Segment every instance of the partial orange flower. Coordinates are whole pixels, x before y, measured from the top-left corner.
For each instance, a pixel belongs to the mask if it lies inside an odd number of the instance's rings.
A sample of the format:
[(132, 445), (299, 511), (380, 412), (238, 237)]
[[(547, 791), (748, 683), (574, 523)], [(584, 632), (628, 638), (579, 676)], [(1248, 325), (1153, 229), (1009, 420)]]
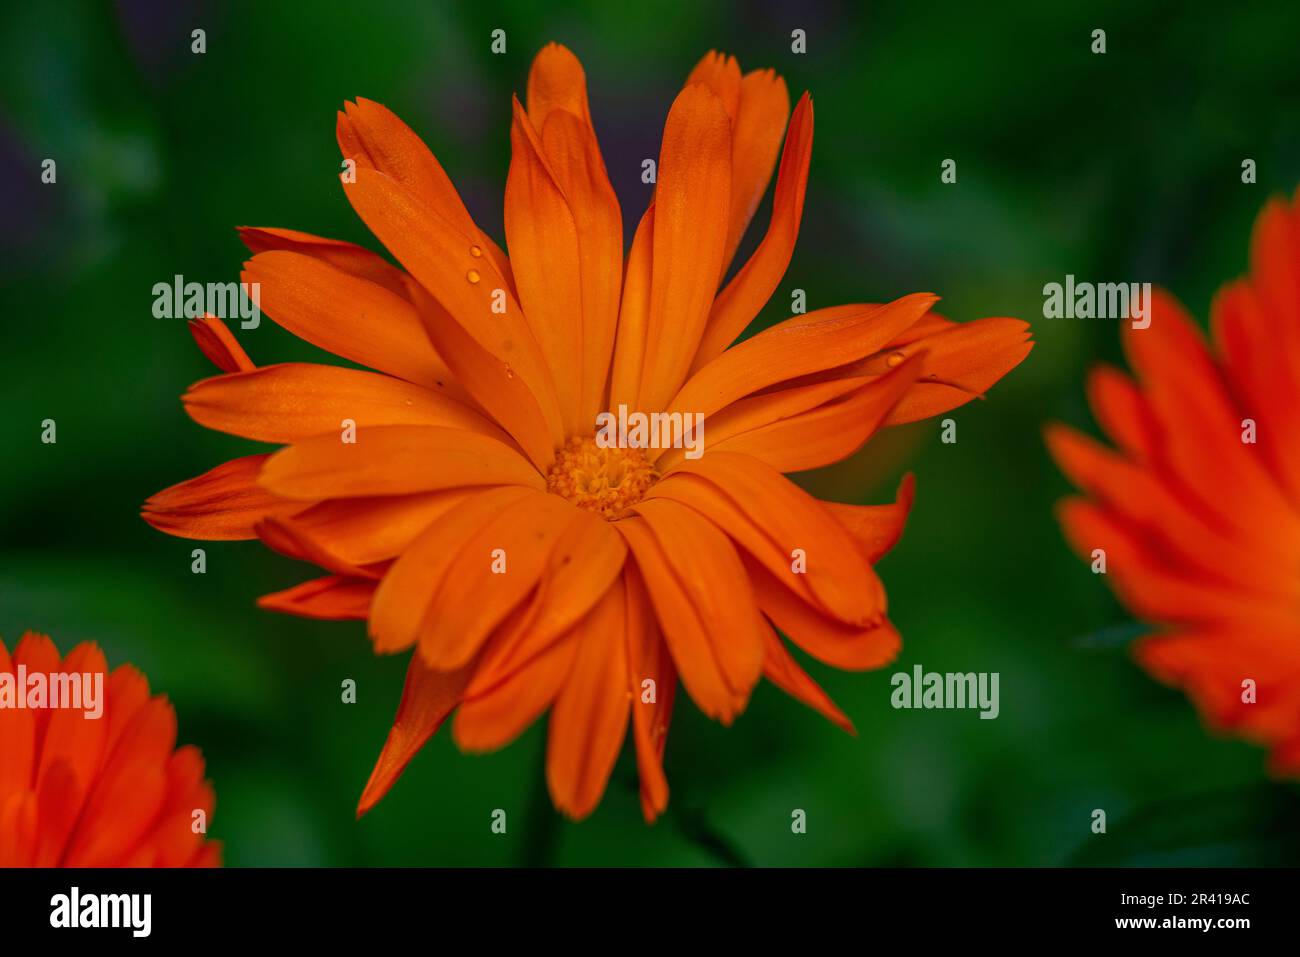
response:
[[(669, 800), (662, 759), (678, 678), (703, 712), (728, 724), (742, 711), (761, 675), (847, 729), (851, 723), (794, 660), (776, 629), (815, 658), (848, 670), (883, 666), (900, 647), (873, 564), (899, 537), (911, 500), (910, 480), (890, 506), (821, 503), (781, 475), (834, 463), (855, 451), (880, 427), (925, 418), (979, 396), (1030, 351), (1026, 323), (997, 317), (960, 325), (931, 314), (932, 294), (815, 310), (732, 345), (776, 289), (790, 260), (802, 212), (812, 142), (813, 104), (806, 93), (791, 113), (785, 82), (769, 69), (742, 75), (735, 59), (712, 52), (697, 65), (667, 116), (653, 196), (624, 258), (623, 219), (592, 128), (583, 69), (568, 49), (552, 44), (538, 54), (511, 122), (512, 160), (505, 189), (506, 255), (473, 221), (441, 166), (417, 136), (382, 105), (359, 99), (337, 117), (345, 195), (403, 269), (355, 245), (276, 228), (240, 231), (254, 255), (243, 272), (270, 318), (310, 342), (376, 371), (297, 363), (255, 367), (221, 322), (207, 317), (193, 327), (202, 349), (225, 373), (192, 386), (184, 406), (201, 425), (288, 447), (230, 462), (146, 502), (144, 518), (169, 534), (208, 539), (254, 538), (330, 573), (260, 601), (263, 607), (313, 617), (366, 619), (378, 653), (415, 649), (394, 727), (359, 804), (363, 813), (385, 794), (414, 754), (454, 710), (453, 739), (466, 751), (499, 749), (549, 709), (547, 780), (556, 807), (579, 818), (597, 806), (630, 725), (646, 819), (653, 819)], [(704, 417), (703, 450), (597, 441), (597, 416), (622, 412)], [(772, 221), (751, 259), (724, 284), (733, 256), (775, 169)]]
[(103, 652), (93, 642), (80, 643), (63, 659), (48, 636), (27, 632), (11, 654), (0, 640), (0, 867), (200, 867), (220, 865), (221, 845), (204, 837), (216, 803), (212, 787), (204, 778), (204, 761), (197, 747), (176, 747), (177, 723), (173, 707), (163, 695), (151, 696), (147, 678), (128, 664), (108, 672)]
[(1048, 446), (1063, 470), (1088, 496), (1062, 501), (1058, 514), (1073, 548), (1091, 560), (1095, 548), (1106, 552), (1106, 580), (1133, 613), (1159, 629), (1135, 645), (1136, 660), (1157, 679), (1186, 690), (1209, 725), (1270, 747), (1272, 771), (1290, 776), (1300, 771), (1300, 404), (1300, 203), (1273, 200), (1256, 220), (1250, 251), (1250, 276), (1222, 286), (1211, 307), (1211, 341), (1208, 346), (1196, 324), (1171, 295), (1156, 291), (1148, 329), (1125, 324), (1123, 342), (1137, 380), (1110, 366), (1097, 367), (1089, 379), (1090, 402), (1101, 426), (1118, 448), (1110, 449), (1065, 426), (1053, 425), (1047, 431)]

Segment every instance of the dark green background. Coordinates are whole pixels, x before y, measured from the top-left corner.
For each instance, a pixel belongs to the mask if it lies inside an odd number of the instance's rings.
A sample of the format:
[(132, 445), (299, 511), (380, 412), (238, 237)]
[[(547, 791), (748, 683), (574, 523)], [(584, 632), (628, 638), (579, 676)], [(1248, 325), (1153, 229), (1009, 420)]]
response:
[[(1244, 271), (1249, 227), (1263, 200), (1300, 180), (1300, 65), (1295, 4), (1091, 4), (1085, 13), (1050, 4), (623, 3), (619, 4), (262, 3), (8, 3), (0, 23), (0, 188), (4, 202), (0, 368), (0, 632), (11, 644), (27, 626), (51, 632), (62, 648), (94, 638), (113, 662), (134, 661), (177, 704), (182, 740), (202, 746), (218, 795), (213, 827), (230, 864), (844, 864), (1277, 863), (1300, 858), (1296, 790), (1265, 781), (1259, 749), (1207, 735), (1187, 700), (1136, 670), (1124, 645), (1138, 631), (1098, 578), (1066, 551), (1050, 510), (1067, 486), (1042, 451), (1041, 424), (1052, 417), (1091, 427), (1081, 381), (1088, 364), (1119, 355), (1113, 322), (1041, 319), (1043, 283), (1079, 279), (1161, 282), (1203, 317), (1214, 287)], [(713, 46), (739, 55), (743, 69), (772, 66), (816, 99), (816, 140), (800, 247), (764, 324), (783, 318), (791, 287), (807, 289), (810, 308), (934, 290), (953, 319), (1013, 314), (1033, 321), (1038, 348), (984, 401), (958, 411), (959, 443), (940, 445), (937, 422), (887, 434), (845, 465), (806, 478), (810, 488), (847, 501), (885, 501), (903, 470), (917, 471), (919, 500), (903, 543), (880, 567), (905, 644), (897, 668), (1001, 672), (1001, 717), (890, 709), (890, 669), (858, 675), (809, 666), (861, 729), (855, 740), (765, 684), (731, 730), (679, 703), (667, 751), (672, 809), (654, 828), (641, 823), (632, 764), (624, 754), (599, 811), (577, 826), (550, 811), (541, 770), (545, 723), (491, 757), (462, 756), (439, 734), (386, 799), (359, 825), (352, 810), (396, 708), (405, 660), (372, 656), (362, 624), (309, 622), (257, 611), (253, 598), (313, 574), (254, 543), (208, 544), (208, 574), (190, 574), (190, 543), (154, 532), (136, 516), (144, 497), (254, 446), (195, 426), (182, 414), (179, 392), (210, 371), (180, 321), (152, 318), (152, 285), (179, 273), (198, 281), (233, 281), (246, 254), (233, 231), (240, 224), (292, 227), (376, 246), (339, 190), (333, 115), (344, 99), (362, 94), (389, 105), (432, 145), (483, 226), (500, 238), (511, 91), (522, 92), (532, 54), (550, 39), (568, 44), (586, 64), (595, 123), (630, 224), (647, 200), (639, 178), (675, 91), (698, 57)], [(313, 351), (268, 321), (240, 338), (257, 363), (313, 357)], [(58, 185), (39, 184), (42, 158), (58, 160)], [(508, 835), (490, 834), (490, 811), (509, 811)], [(1109, 834), (1090, 834), (1091, 809), (1108, 811)], [(58, 445), (38, 441), (43, 418), (58, 420)], [(490, 55), (489, 32), (507, 30), (508, 54)], [(941, 185), (939, 164), (957, 158), (959, 183)], [(808, 834), (790, 833), (791, 808), (808, 811)], [(1258, 161), (1259, 184), (1240, 183), (1244, 157)], [(359, 702), (340, 704), (342, 679), (357, 679)], [(207, 54), (189, 53), (193, 28), (207, 29)], [(1089, 52), (1093, 28), (1107, 29), (1108, 53)], [(807, 55), (789, 51), (794, 27), (808, 31)]]

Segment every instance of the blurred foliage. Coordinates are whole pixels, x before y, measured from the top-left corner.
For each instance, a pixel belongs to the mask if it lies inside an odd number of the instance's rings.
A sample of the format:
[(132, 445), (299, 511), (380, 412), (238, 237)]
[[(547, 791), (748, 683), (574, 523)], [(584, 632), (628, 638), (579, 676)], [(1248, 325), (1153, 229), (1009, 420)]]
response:
[[(934, 290), (949, 317), (1041, 316), (1042, 284), (1064, 277), (1152, 280), (1171, 288), (1202, 318), (1215, 287), (1244, 270), (1249, 226), (1265, 198), (1300, 181), (1296, 4), (1007, 4), (715, 3), (286, 3), (87, 0), (6, 6), (0, 17), (0, 191), (5, 212), (0, 383), (5, 460), (0, 479), (0, 631), (11, 643), (25, 627), (50, 631), (63, 648), (95, 638), (113, 662), (134, 661), (177, 704), (182, 740), (202, 746), (219, 796), (213, 827), (232, 865), (511, 864), (996, 865), (1295, 862), (1295, 786), (1266, 783), (1258, 749), (1207, 735), (1185, 698), (1140, 674), (1124, 651), (1139, 629), (1062, 542), (1051, 509), (1066, 487), (1041, 448), (1041, 424), (1052, 417), (1091, 427), (1081, 381), (1090, 363), (1119, 356), (1110, 322), (1035, 320), (1036, 351), (984, 401), (959, 410), (959, 444), (940, 445), (936, 422), (888, 433), (846, 464), (804, 478), (811, 489), (849, 501), (885, 501), (905, 469), (918, 472), (918, 503), (903, 543), (880, 566), (905, 646), (897, 667), (1001, 672), (1002, 716), (891, 710), (888, 669), (859, 675), (808, 666), (858, 725), (854, 739), (764, 685), (733, 729), (710, 724), (681, 699), (667, 750), (673, 807), (654, 828), (641, 823), (633, 763), (625, 753), (599, 811), (579, 825), (551, 812), (540, 768), (544, 723), (495, 756), (463, 757), (441, 733), (370, 816), (355, 823), (354, 804), (395, 711), (405, 661), (372, 656), (361, 625), (302, 621), (258, 612), (253, 597), (309, 576), (255, 543), (208, 544), (208, 574), (190, 574), (190, 543), (153, 532), (136, 515), (146, 495), (250, 448), (192, 425), (176, 398), (187, 384), (210, 373), (180, 322), (151, 317), (152, 285), (177, 273), (206, 282), (234, 280), (244, 256), (235, 225), (285, 226), (375, 245), (338, 190), (333, 111), (357, 94), (385, 102), (430, 142), (482, 225), (500, 238), (511, 92), (522, 93), (532, 53), (550, 39), (567, 43), (585, 62), (597, 128), (630, 232), (647, 198), (638, 176), (682, 78), (708, 48), (737, 53), (745, 69), (771, 65), (816, 97), (816, 143), (800, 248), (760, 326), (783, 318), (790, 287), (807, 289), (810, 307)], [(268, 322), (240, 337), (256, 362), (314, 357), (312, 349)], [(1105, 837), (1089, 832), (1093, 807), (1117, 823)], [(58, 159), (57, 186), (38, 183), (44, 157)], [(940, 184), (939, 163), (958, 159), (958, 186)], [(491, 835), (488, 814), (508, 810), (509, 834)], [(1242, 158), (1258, 161), (1259, 185), (1240, 183)], [(791, 808), (808, 811), (808, 834), (790, 834)], [(58, 420), (58, 444), (38, 442), (43, 418)], [(490, 55), (489, 32), (507, 30), (507, 54)], [(358, 704), (340, 704), (342, 679), (358, 681)], [(190, 30), (207, 30), (207, 54), (190, 53)], [(807, 55), (790, 53), (793, 28), (808, 31)], [(1107, 30), (1108, 53), (1089, 52), (1095, 27)]]

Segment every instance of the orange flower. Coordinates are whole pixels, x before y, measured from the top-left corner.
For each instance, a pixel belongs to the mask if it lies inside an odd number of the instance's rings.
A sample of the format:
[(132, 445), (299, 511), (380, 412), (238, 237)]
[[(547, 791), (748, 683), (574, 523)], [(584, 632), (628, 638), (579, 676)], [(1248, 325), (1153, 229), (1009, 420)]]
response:
[(146, 677), (126, 664), (108, 673), (104, 655), (94, 643), (83, 642), (62, 659), (49, 637), (27, 632), (11, 655), (0, 640), (0, 867), (150, 867), (219, 866), (220, 845), (195, 832), (200, 810), (204, 829), (213, 812), (214, 796), (200, 752), (194, 746), (175, 747), (177, 729), (174, 709), (164, 696), (151, 696)]
[(1099, 423), (1119, 448), (1111, 450), (1062, 425), (1050, 426), (1046, 438), (1057, 463), (1090, 497), (1064, 500), (1058, 512), (1068, 539), (1082, 556), (1105, 550), (1108, 582), (1134, 614), (1162, 628), (1135, 645), (1136, 660), (1158, 679), (1186, 690), (1209, 724), (1271, 747), (1271, 768), (1279, 774), (1300, 774), (1300, 455), (1300, 207), (1274, 199), (1257, 218), (1250, 250), (1251, 275), (1221, 288), (1211, 308), (1212, 348), (1179, 303), (1165, 292), (1154, 294), (1149, 329), (1124, 328), (1124, 345), (1139, 382), (1112, 367), (1098, 367), (1089, 378), (1090, 401)]
[[(802, 211), (812, 140), (813, 104), (806, 94), (791, 113), (784, 81), (769, 69), (742, 75), (734, 58), (711, 53), (698, 64), (667, 116), (653, 197), (624, 260), (622, 218), (592, 128), (582, 67), (567, 49), (551, 44), (533, 62), (525, 105), (514, 102), (504, 220), (509, 258), (473, 222), (443, 169), (417, 136), (381, 105), (360, 99), (337, 118), (347, 199), (404, 270), (357, 246), (282, 229), (242, 229), (253, 255), (242, 278), (260, 284), (262, 309), (290, 332), (377, 372), (308, 364), (255, 367), (222, 324), (208, 317), (194, 326), (201, 348), (227, 373), (194, 385), (184, 399), (189, 414), (208, 427), (289, 447), (234, 461), (152, 498), (143, 517), (169, 534), (212, 539), (259, 538), (272, 548), (323, 567), (331, 574), (261, 600), (261, 606), (305, 616), (366, 619), (377, 652), (416, 649), (394, 727), (359, 805), (370, 809), (451, 711), (458, 746), (478, 752), (503, 747), (549, 707), (548, 782), (556, 806), (577, 818), (596, 807), (631, 721), (647, 820), (667, 806), (662, 754), (678, 679), (705, 714), (730, 723), (762, 675), (847, 729), (851, 723), (795, 662), (774, 627), (816, 658), (845, 669), (881, 667), (900, 647), (872, 563), (898, 539), (912, 496), (908, 481), (892, 506), (835, 505), (814, 499), (780, 474), (828, 465), (854, 452), (881, 426), (922, 419), (978, 396), (1028, 354), (1027, 325), (1000, 317), (959, 325), (929, 313), (932, 295), (817, 310), (731, 345), (775, 290), (791, 257)], [(622, 411), (705, 416), (708, 443), (701, 458), (680, 447), (604, 447), (597, 440), (597, 415)], [(751, 258), (725, 285), (721, 283), (775, 167), (777, 174), (771, 225)]]

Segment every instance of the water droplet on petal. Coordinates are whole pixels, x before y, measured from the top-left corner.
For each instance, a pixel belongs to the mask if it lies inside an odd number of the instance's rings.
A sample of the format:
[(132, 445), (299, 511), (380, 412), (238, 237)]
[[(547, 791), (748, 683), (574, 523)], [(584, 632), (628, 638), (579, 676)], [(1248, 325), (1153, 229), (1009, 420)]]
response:
[(472, 257), (479, 258), (483, 256), (483, 252), (480, 246), (476, 245), (471, 245), (469, 252)]
[(905, 359), (905, 354), (899, 351), (896, 351), (887, 356), (886, 363), (889, 368), (894, 368), (902, 364)]
[(510, 365), (506, 363), (505, 368), (505, 372), (508, 379), (513, 379), (514, 375), (513, 371)]
[(472, 284), (477, 284), (480, 280), (480, 274), (477, 270), (471, 269), (467, 271), (466, 276), (467, 280)]

